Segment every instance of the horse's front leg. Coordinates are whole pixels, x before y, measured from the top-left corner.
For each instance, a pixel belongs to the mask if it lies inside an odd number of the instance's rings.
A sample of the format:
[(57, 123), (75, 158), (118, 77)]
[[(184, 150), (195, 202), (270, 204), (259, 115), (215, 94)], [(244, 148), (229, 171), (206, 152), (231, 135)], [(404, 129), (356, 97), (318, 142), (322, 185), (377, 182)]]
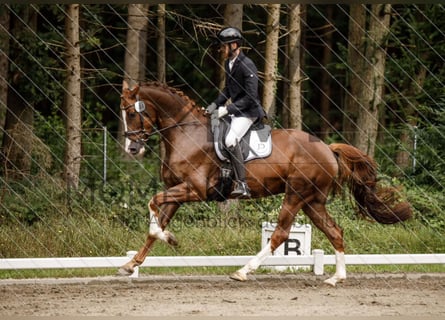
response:
[[(146, 240), (145, 244), (141, 247), (135, 256), (128, 262), (119, 269), (119, 275), (129, 275), (133, 274), (135, 267), (140, 266), (144, 262), (146, 257), (150, 251), (154, 243), (160, 237), (158, 237), (162, 232), (167, 233), (169, 239), (171, 240), (166, 241), (170, 244), (175, 245), (177, 244), (176, 240), (172, 234), (167, 231), (163, 231), (178, 208), (179, 208), (180, 204), (176, 203), (168, 203), (163, 206), (161, 211), (163, 213), (159, 215), (157, 207), (154, 211), (151, 207), (153, 198), (149, 201), (150, 219), (149, 233)], [(167, 237), (164, 233), (163, 237), (164, 239)]]
[(150, 216), (150, 222), (149, 233), (145, 244), (131, 260), (119, 269), (119, 274), (124, 275), (130, 275), (134, 272), (134, 268), (141, 265), (144, 261), (151, 248), (156, 240), (159, 239), (175, 246), (177, 243), (176, 239), (172, 233), (165, 230), (166, 227), (177, 210), (182, 203), (194, 201), (203, 200), (203, 195), (196, 191), (202, 189), (193, 189), (185, 182), (157, 194), (151, 199), (148, 205)]
[[(150, 214), (150, 222), (148, 239), (158, 239), (167, 243), (175, 247), (178, 243), (174, 235), (169, 231), (164, 230), (170, 221), (173, 215), (166, 214), (163, 210), (159, 210), (155, 203), (155, 199), (151, 199), (148, 205)], [(174, 203), (170, 205), (176, 205), (175, 213), (180, 204)]]
[[(150, 221), (149, 238), (159, 239), (160, 240), (166, 242), (171, 245), (177, 245), (177, 241), (174, 235), (170, 231), (166, 231), (165, 229), (179, 206), (183, 203), (188, 202), (203, 200), (203, 194), (197, 191), (202, 189), (196, 184), (194, 188), (185, 182), (182, 183), (170, 188), (163, 192), (156, 194), (150, 201), (148, 205), (150, 216)], [(174, 206), (176, 206), (173, 212), (164, 210), (158, 210), (165, 204), (169, 204), (171, 209)]]

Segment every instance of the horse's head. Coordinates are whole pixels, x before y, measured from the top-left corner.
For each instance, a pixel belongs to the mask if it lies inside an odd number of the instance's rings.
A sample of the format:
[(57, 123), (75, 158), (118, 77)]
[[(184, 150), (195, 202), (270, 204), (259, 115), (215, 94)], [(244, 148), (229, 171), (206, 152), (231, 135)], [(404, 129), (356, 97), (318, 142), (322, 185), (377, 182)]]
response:
[(135, 86), (134, 88), (130, 89), (124, 80), (123, 90), (122, 91), (120, 108), (121, 108), (126, 140), (126, 144), (125, 151), (134, 155), (143, 153), (143, 144), (149, 137), (155, 129), (156, 114), (155, 109), (151, 107), (151, 104), (143, 100), (139, 95), (139, 86)]

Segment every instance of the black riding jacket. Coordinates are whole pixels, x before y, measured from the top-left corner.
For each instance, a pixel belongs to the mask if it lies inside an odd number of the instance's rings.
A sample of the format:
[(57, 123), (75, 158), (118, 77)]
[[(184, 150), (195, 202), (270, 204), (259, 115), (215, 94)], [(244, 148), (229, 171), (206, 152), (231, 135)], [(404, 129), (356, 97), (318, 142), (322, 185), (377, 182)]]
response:
[(257, 69), (252, 60), (240, 52), (234, 63), (231, 72), (229, 68), (229, 59), (226, 60), (225, 65), (226, 78), (225, 81), (225, 87), (214, 102), (218, 106), (224, 105), (229, 98), (231, 99), (231, 103), (227, 106), (228, 113), (235, 116), (254, 117), (260, 120), (265, 116), (265, 114), (258, 95), (258, 80)]

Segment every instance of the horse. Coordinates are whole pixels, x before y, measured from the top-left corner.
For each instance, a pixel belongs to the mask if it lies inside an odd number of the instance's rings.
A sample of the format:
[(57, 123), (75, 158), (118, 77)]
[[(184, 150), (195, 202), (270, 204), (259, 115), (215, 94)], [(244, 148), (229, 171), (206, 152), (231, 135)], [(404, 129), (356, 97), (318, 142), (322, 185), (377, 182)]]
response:
[[(287, 239), (296, 214), (301, 210), (308, 216), (313, 224), (324, 233), (334, 248), (336, 265), (335, 274), (324, 282), (333, 286), (346, 279), (345, 255), (343, 233), (326, 209), (327, 198), (331, 193), (335, 195), (344, 188), (348, 189), (355, 200), (358, 213), (383, 224), (391, 224), (404, 221), (413, 216), (409, 202), (398, 199), (396, 187), (382, 187), (377, 182), (378, 165), (372, 158), (353, 146), (341, 142), (328, 145), (318, 138), (303, 131), (294, 129), (272, 129), (272, 153), (265, 158), (251, 160), (246, 163), (246, 175), (252, 199), (285, 193), (275, 229), (268, 244), (244, 266), (229, 276), (232, 280), (247, 281), (247, 275), (254, 272), (269, 255)], [(120, 275), (131, 275), (136, 267), (142, 264), (157, 239), (177, 246), (175, 235), (165, 229), (182, 203), (196, 201), (211, 201), (219, 191), (220, 169), (222, 162), (215, 152), (209, 117), (203, 108), (199, 106), (181, 90), (156, 82), (143, 83), (130, 88), (125, 81), (122, 90), (120, 106), (125, 127), (125, 136), (136, 145), (142, 145), (152, 134), (159, 134), (165, 147), (165, 155), (161, 168), (161, 176), (166, 189), (154, 195), (147, 204), (150, 217), (149, 232), (145, 243), (133, 258), (119, 269)], [(131, 152), (138, 153), (135, 146)]]

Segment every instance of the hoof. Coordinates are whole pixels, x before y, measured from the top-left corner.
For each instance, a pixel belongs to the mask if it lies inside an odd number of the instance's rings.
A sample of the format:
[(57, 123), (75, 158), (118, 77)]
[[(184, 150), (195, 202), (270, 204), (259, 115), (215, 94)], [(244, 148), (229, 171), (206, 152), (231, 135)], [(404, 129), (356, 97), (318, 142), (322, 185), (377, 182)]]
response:
[(133, 274), (134, 272), (134, 270), (127, 268), (122, 267), (118, 269), (117, 275), (120, 276), (129, 276)]
[(247, 275), (239, 271), (236, 271), (236, 272), (230, 275), (230, 279), (238, 281), (241, 281), (242, 282), (247, 280)]
[(344, 278), (340, 278), (336, 276), (334, 276), (330, 278), (325, 280), (324, 283), (333, 286), (331, 287), (335, 287), (337, 283), (341, 282), (346, 279)]
[(168, 231), (164, 231), (164, 235), (165, 233), (167, 243), (172, 246), (177, 246), (178, 244), (178, 242), (176, 238), (172, 233)]

